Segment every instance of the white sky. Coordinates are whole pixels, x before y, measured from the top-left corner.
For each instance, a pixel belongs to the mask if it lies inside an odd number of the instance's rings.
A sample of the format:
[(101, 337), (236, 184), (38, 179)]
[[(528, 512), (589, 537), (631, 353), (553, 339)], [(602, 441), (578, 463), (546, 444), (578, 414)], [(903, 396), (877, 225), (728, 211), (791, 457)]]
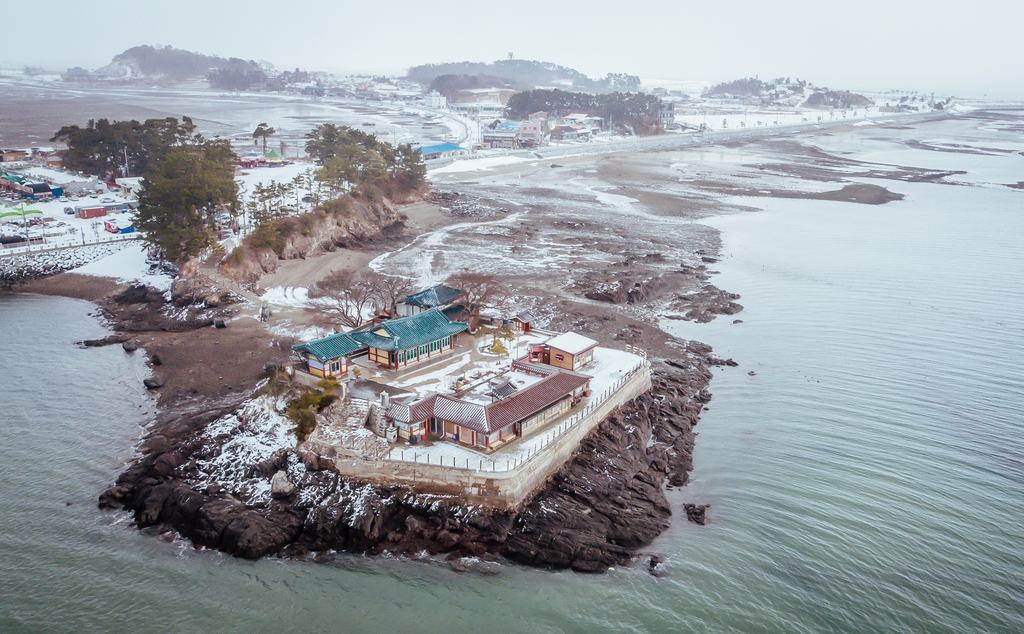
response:
[(6, 3), (0, 65), (15, 69), (29, 64), (58, 69), (76, 65), (95, 69), (129, 46), (158, 43), (205, 53), (271, 61), (276, 67), (396, 74), (420, 62), (493, 61), (513, 52), (517, 58), (550, 61), (596, 76), (622, 71), (646, 78), (719, 81), (747, 76), (804, 78), (831, 88), (934, 91), (940, 95), (1024, 98), (1024, 58), (1020, 46), (1024, 25), (1024, 3), (1019, 0), (956, 2), (933, 0), (788, 1), (764, 2), (728, 0), (712, 2), (631, 0), (625, 1), (527, 0), (492, 2), (409, 0), (309, 0), (228, 2), (223, 0), (131, 1), (38, 0)]

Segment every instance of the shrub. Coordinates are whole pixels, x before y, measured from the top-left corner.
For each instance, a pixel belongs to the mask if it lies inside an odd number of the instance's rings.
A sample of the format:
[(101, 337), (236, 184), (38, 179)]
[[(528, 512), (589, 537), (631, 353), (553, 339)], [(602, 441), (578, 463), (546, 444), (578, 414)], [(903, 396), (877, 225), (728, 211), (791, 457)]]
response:
[(286, 416), (296, 424), (295, 433), (300, 441), (304, 441), (316, 427), (316, 414), (321, 412), (337, 399), (336, 393), (339, 386), (338, 382), (332, 378), (321, 380), (318, 385), (319, 391), (307, 391), (297, 398), (289, 402), (286, 409)]
[(350, 217), (352, 214), (352, 208), (351, 203), (346, 196), (324, 202), (321, 206), (321, 209), (327, 214), (338, 217)]

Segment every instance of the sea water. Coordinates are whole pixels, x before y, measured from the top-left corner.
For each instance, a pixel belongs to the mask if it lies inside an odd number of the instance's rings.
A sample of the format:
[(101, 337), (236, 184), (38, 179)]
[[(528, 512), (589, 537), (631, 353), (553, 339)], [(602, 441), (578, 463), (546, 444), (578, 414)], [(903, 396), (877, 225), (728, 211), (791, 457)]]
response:
[[(1024, 193), (997, 185), (1024, 171), (1024, 157), (927, 153), (928, 160), (969, 172), (964, 185), (878, 182), (907, 197), (883, 206), (800, 200), (737, 200), (763, 210), (706, 220), (722, 232), (724, 255), (715, 284), (743, 295), (744, 312), (706, 324), (665, 323), (676, 335), (706, 341), (741, 365), (715, 370), (712, 401), (700, 424), (692, 483), (668, 493), (677, 515), (671, 528), (647, 550), (665, 558), (667, 577), (653, 578), (639, 565), (599, 575), (539, 571), (505, 564), (497, 575), (458, 574), (438, 560), (405, 561), (340, 554), (330, 563), (237, 559), (135, 531), (124, 514), (99, 512), (95, 498), (123, 469), (155, 407), (139, 385), (146, 368), (118, 347), (80, 349), (73, 342), (105, 334), (87, 302), (30, 296), (0, 296), (0, 632), (432, 632), (724, 632), (1016, 632), (1024, 630), (1024, 284)], [(689, 501), (712, 503), (707, 527), (686, 523), (680, 505)], [(865, 143), (860, 155), (884, 151), (889, 162), (914, 164), (920, 153)]]

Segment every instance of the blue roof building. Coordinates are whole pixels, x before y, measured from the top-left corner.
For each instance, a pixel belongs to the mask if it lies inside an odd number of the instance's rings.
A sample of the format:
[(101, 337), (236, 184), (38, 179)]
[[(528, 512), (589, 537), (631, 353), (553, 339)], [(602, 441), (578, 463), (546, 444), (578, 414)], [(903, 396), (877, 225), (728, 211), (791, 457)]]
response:
[(291, 350), (299, 353), (306, 361), (309, 374), (323, 378), (341, 376), (347, 374), (350, 356), (363, 349), (364, 345), (347, 333), (337, 333), (324, 338), (293, 346)]
[(453, 349), (458, 334), (468, 329), (468, 324), (452, 321), (435, 307), (412, 316), (385, 321), (379, 325), (368, 330), (351, 332), (351, 338), (368, 347), (368, 359), (380, 365), (393, 369), (401, 368), (442, 354)]
[(432, 160), (457, 156), (465, 154), (466, 150), (460, 146), (448, 143), (426, 146), (422, 146), (418, 149), (423, 160)]

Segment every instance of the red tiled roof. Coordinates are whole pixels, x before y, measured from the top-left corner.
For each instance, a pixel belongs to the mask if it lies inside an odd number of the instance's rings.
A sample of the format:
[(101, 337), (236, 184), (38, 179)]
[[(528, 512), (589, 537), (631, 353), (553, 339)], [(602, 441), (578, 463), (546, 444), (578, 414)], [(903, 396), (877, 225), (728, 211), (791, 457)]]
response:
[(592, 377), (570, 372), (559, 372), (544, 379), (515, 395), (487, 406), (488, 433), (529, 418), (549, 407), (588, 383)]

